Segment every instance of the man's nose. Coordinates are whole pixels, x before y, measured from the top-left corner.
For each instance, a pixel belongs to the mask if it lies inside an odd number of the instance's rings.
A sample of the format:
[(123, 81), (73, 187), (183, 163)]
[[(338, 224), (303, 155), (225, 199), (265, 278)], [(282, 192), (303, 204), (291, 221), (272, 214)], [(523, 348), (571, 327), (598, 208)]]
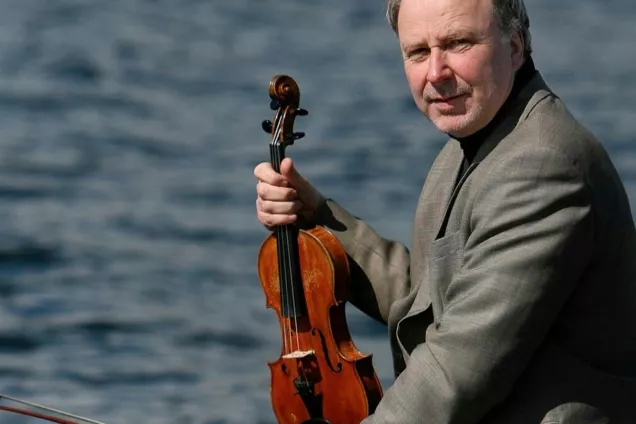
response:
[(432, 84), (437, 84), (446, 80), (450, 79), (452, 76), (452, 72), (448, 66), (446, 60), (445, 53), (436, 48), (431, 50), (431, 54), (429, 58), (429, 66), (427, 76), (427, 80)]

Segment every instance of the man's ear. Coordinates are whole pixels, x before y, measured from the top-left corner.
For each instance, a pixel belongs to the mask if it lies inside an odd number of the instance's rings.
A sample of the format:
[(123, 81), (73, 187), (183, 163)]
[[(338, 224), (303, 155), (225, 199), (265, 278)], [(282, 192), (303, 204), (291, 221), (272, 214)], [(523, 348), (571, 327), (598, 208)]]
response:
[(515, 72), (521, 67), (524, 61), (525, 57), (525, 53), (524, 49), (525, 43), (522, 33), (519, 31), (515, 31), (510, 35), (509, 39), (511, 50), (511, 61)]

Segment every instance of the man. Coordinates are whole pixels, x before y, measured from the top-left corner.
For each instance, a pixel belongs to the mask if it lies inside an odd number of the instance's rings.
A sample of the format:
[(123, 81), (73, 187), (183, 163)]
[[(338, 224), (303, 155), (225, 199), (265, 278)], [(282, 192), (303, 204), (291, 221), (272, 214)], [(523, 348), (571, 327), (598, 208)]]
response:
[(279, 175), (266, 163), (256, 166), (258, 219), (268, 227), (295, 222), (301, 217), (330, 229), (344, 245), (352, 261), (352, 303), (366, 313), (388, 324), (396, 377), (374, 414), (363, 423), (508, 423), (635, 423), (636, 379), (636, 233), (626, 193), (607, 154), (593, 135), (575, 120), (558, 97), (547, 86), (533, 65), (529, 22), (522, 0), (389, 0), (388, 14), (403, 52), (405, 73), (416, 105), (449, 140), (433, 164), (423, 188), (415, 216), (411, 251), (401, 244), (379, 237), (372, 228), (320, 193), (296, 171), (290, 159), (286, 159)]

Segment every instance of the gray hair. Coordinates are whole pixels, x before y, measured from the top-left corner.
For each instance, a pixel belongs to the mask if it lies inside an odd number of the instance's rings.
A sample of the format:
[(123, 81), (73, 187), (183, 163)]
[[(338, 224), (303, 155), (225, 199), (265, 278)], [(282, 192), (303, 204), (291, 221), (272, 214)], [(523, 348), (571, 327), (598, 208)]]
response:
[[(508, 37), (515, 32), (519, 32), (522, 35), (524, 44), (524, 54), (527, 58), (532, 52), (532, 43), (530, 31), (529, 32), (530, 24), (529, 17), (524, 4), (523, 0), (492, 0), (494, 11), (499, 23), (501, 29)], [(396, 33), (398, 32), (397, 23), (401, 0), (387, 0), (386, 15), (388, 22)]]

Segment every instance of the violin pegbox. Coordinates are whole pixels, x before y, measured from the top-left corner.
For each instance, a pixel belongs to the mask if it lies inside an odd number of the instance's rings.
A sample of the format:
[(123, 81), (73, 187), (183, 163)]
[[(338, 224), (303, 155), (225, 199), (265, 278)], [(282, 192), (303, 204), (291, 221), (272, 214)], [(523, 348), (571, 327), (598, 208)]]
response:
[(293, 128), (296, 116), (304, 116), (308, 115), (308, 111), (299, 107), (300, 93), (298, 85), (294, 79), (286, 75), (278, 75), (273, 77), (269, 84), (270, 108), (275, 111), (274, 122), (266, 120), (262, 122), (262, 129), (272, 136), (272, 142), (284, 145), (292, 145), (294, 141), (304, 137), (306, 133), (300, 132), (294, 132)]

